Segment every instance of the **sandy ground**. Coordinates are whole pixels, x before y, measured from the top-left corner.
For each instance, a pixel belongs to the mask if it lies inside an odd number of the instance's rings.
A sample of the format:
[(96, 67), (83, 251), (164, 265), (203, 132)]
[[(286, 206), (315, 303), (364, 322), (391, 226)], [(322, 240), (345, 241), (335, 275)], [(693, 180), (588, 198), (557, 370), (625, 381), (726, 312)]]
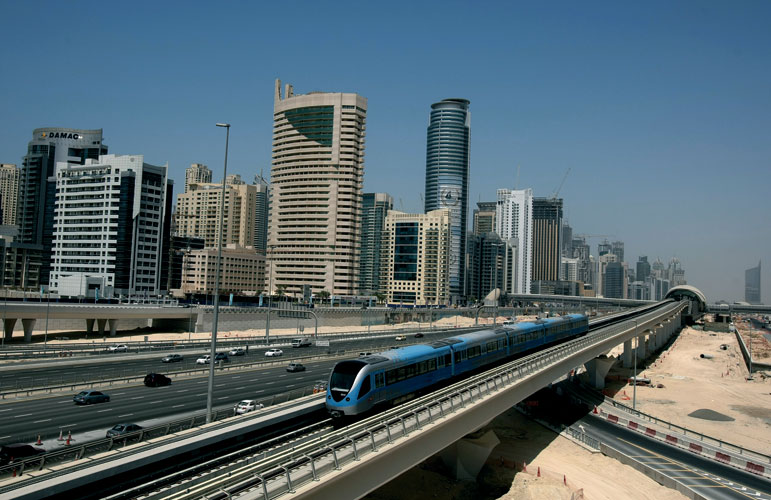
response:
[[(734, 334), (702, 331), (686, 327), (672, 345), (654, 361), (642, 370), (641, 376), (650, 378), (653, 384), (663, 384), (663, 388), (637, 386), (637, 409), (677, 425), (765, 454), (771, 454), (771, 379), (760, 373), (755, 373), (752, 381), (747, 381), (748, 370), (744, 363)], [(625, 404), (632, 405), (633, 386), (624, 384), (608, 382), (609, 389), (617, 391), (614, 398)], [(731, 417), (734, 421), (714, 421), (688, 416), (698, 409), (709, 409)], [(768, 347), (768, 342), (759, 336), (752, 340), (755, 344), (753, 354)], [(629, 374), (629, 371), (613, 369), (610, 374)], [(712, 359), (700, 358), (702, 354), (713, 355)], [(747, 332), (742, 324), (738, 324), (741, 333)], [(727, 350), (720, 350), (720, 344), (727, 344)], [(761, 349), (760, 342), (765, 342), (765, 346)]]

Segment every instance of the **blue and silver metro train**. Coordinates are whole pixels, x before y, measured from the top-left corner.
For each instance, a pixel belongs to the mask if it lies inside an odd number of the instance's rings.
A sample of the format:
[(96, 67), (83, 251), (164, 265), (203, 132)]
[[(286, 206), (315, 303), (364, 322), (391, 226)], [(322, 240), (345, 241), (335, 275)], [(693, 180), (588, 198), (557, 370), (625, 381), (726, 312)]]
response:
[(585, 315), (573, 314), (560, 317), (521, 323), (438, 340), (429, 344), (420, 344), (398, 348), (356, 359), (340, 361), (333, 368), (327, 390), (326, 408), (330, 415), (336, 418), (359, 415), (381, 405), (395, 405), (414, 397), (427, 388), (516, 355), (586, 333), (588, 329), (588, 319)]

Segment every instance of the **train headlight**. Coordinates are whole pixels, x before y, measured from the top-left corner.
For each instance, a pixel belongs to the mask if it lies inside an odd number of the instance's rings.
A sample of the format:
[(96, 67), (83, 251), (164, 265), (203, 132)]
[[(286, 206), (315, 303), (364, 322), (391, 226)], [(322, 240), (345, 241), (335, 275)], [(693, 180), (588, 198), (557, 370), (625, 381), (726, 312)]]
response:
[(350, 402), (350, 398), (348, 397), (346, 397), (345, 400), (346, 402)]

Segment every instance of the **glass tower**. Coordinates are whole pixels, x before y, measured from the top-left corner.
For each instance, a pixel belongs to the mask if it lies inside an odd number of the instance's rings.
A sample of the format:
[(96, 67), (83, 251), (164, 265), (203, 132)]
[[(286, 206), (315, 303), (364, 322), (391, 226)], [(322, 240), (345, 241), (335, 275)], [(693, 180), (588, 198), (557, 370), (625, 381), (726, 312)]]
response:
[(450, 213), (449, 289), (452, 301), (457, 303), (464, 291), (465, 263), (465, 250), (468, 202), (468, 186), (470, 155), (469, 143), (470, 137), (470, 100), (452, 98), (432, 104), (427, 136), (425, 207), (426, 212), (439, 209), (449, 209)]

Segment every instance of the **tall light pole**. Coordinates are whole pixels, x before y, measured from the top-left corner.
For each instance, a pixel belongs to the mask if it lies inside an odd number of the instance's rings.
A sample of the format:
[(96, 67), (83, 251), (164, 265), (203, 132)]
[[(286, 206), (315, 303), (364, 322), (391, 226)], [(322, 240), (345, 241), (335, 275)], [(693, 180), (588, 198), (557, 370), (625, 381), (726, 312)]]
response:
[(226, 142), (223, 177), (222, 184), (222, 193), (220, 207), (219, 222), (218, 251), (216, 263), (216, 269), (214, 293), (214, 313), (211, 340), (211, 349), (209, 363), (209, 371), (207, 401), (207, 409), (206, 422), (209, 423), (212, 419), (212, 410), (214, 379), (214, 368), (216, 353), (216, 342), (218, 323), (219, 299), (219, 288), (221, 264), (224, 212), (226, 191), (227, 163), (229, 140), (229, 132), (230, 124), (224, 123), (217, 123), (216, 126), (226, 128)]
[(633, 410), (636, 410), (636, 395), (637, 379), (636, 381), (637, 373), (637, 360), (639, 345), (639, 338), (637, 335), (637, 330), (638, 326), (637, 319), (634, 320), (635, 323), (634, 336), (636, 340), (636, 348), (634, 352), (634, 369), (633, 374), (634, 372), (633, 381)]

